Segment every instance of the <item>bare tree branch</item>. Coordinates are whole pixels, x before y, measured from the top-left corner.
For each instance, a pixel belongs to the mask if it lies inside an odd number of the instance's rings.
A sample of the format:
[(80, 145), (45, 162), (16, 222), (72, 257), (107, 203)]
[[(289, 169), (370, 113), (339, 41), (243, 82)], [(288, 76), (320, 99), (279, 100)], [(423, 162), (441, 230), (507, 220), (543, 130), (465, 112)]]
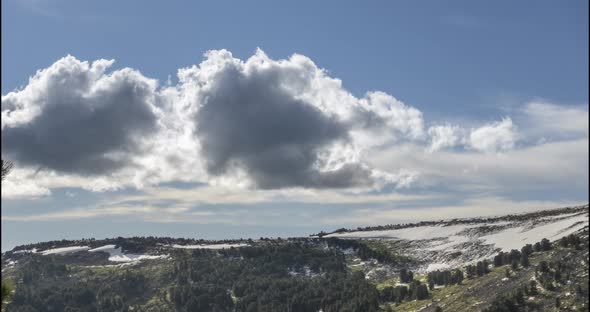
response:
[(9, 173), (10, 173), (13, 168), (13, 162), (1, 160), (2, 165), (1, 172), (1, 180), (4, 180)]

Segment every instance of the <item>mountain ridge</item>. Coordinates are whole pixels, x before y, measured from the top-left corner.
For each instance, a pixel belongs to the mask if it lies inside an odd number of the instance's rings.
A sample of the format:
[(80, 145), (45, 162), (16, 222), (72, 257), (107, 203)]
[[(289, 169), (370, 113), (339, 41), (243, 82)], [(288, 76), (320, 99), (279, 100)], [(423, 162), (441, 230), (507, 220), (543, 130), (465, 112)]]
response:
[[(492, 311), (575, 310), (588, 308), (588, 204), (505, 216), (428, 221), (410, 224), (381, 226), (313, 235), (308, 237), (213, 240), (161, 237), (140, 237), (49, 241), (18, 246), (2, 254), (2, 274), (16, 283), (16, 293), (6, 311), (62, 311), (171, 311), (441, 311)], [(560, 301), (560, 308), (556, 308), (556, 300)]]

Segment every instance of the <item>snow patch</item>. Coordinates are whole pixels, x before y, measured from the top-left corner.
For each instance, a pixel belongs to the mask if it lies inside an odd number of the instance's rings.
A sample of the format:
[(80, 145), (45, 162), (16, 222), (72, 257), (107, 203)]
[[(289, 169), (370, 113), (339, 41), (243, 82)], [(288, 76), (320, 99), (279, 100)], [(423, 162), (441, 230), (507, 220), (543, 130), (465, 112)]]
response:
[(520, 250), (525, 244), (533, 244), (540, 241), (544, 238), (554, 241), (578, 231), (588, 225), (588, 212), (578, 212), (554, 216), (533, 218), (523, 221), (518, 219), (495, 222), (484, 221), (449, 225), (443, 222), (433, 225), (417, 226), (399, 229), (367, 231), (356, 231), (341, 233), (334, 233), (324, 236), (329, 237), (360, 239), (375, 239), (394, 242), (402, 240), (403, 244), (397, 244), (410, 256), (425, 263), (414, 270), (421, 273), (439, 269), (450, 269), (479, 261), (488, 260), (497, 254), (498, 250), (509, 251), (513, 249)]
[(32, 253), (37, 253), (37, 248), (33, 248), (32, 250), (18, 250), (13, 252), (13, 254), (17, 254)]
[(430, 272), (438, 270), (446, 270), (451, 269), (451, 266), (449, 264), (445, 263), (430, 263), (425, 271)]
[(236, 248), (242, 247), (249, 246), (248, 244), (239, 243), (237, 244), (219, 244), (199, 245), (180, 245), (174, 244), (169, 246), (173, 248), (190, 249), (228, 249), (233, 247)]
[(447, 238), (461, 232), (466, 229), (481, 226), (481, 224), (471, 224), (469, 225), (456, 225), (446, 226), (442, 225), (428, 226), (420, 226), (391, 230), (365, 231), (360, 231), (344, 233), (336, 233), (327, 235), (324, 237), (355, 238), (385, 238), (409, 240), (429, 240), (439, 238)]
[(103, 246), (88, 250), (90, 252), (96, 252), (101, 251), (108, 252), (115, 249), (116, 245), (112, 244), (111, 245), (107, 245)]
[(523, 226), (513, 228), (509, 228), (501, 232), (480, 237), (487, 244), (491, 244), (498, 248), (500, 248), (504, 251), (509, 251), (516, 248), (518, 250), (527, 244), (533, 244), (540, 241), (544, 238), (554, 241), (570, 234), (574, 233), (588, 224), (588, 215), (577, 215), (579, 216), (564, 219), (552, 223), (540, 225), (536, 227), (530, 228)]
[(168, 257), (168, 255), (149, 255), (127, 254), (123, 253), (120, 247), (116, 248), (115, 249), (115, 245), (107, 245), (92, 249), (87, 251), (92, 252), (105, 252), (110, 255), (108, 260), (112, 262), (118, 262), (122, 263), (135, 262), (142, 260), (159, 259), (163, 259)]
[(294, 277), (296, 276), (300, 276), (309, 277), (309, 278), (317, 276), (319, 274), (314, 273), (310, 268), (309, 266), (304, 266), (303, 269), (304, 270), (298, 271), (291, 269), (289, 269), (288, 272), (289, 275)]
[(50, 249), (41, 252), (42, 255), (60, 255), (77, 252), (82, 251), (86, 251), (90, 249), (90, 247), (86, 246), (71, 246), (69, 247), (65, 247)]
[(472, 241), (471, 240), (471, 238), (467, 236), (451, 235), (453, 236), (448, 237), (447, 242), (439, 245), (435, 245), (427, 248), (432, 251), (441, 250), (447, 250), (452, 249), (458, 245)]

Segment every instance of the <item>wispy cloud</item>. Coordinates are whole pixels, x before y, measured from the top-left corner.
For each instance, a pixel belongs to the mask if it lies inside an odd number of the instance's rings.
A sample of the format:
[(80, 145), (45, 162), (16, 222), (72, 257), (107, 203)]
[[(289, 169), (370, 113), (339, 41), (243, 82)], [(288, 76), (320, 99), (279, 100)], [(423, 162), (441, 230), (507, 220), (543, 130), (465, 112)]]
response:
[(447, 220), (455, 218), (461, 218), (495, 216), (523, 213), (545, 209), (551, 209), (561, 207), (569, 207), (586, 204), (585, 202), (577, 201), (538, 201), (534, 200), (522, 201), (514, 201), (509, 199), (498, 197), (482, 197), (469, 199), (463, 202), (451, 205), (419, 206), (414, 206), (410, 209), (406, 208), (399, 209), (391, 208), (387, 209), (379, 208), (364, 208), (353, 211), (348, 214), (339, 216), (332, 216), (324, 218), (322, 222), (326, 224), (371, 225), (380, 225), (392, 223), (399, 223), (419, 221)]

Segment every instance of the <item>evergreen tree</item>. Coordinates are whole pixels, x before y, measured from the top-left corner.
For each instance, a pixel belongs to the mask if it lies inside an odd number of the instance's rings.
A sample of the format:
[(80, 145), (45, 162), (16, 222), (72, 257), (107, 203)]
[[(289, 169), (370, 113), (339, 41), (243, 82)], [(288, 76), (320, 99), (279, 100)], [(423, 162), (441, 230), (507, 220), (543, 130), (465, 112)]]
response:
[(543, 251), (547, 251), (551, 249), (551, 244), (549, 240), (545, 238), (544, 237), (541, 241), (541, 248)]
[(498, 267), (503, 265), (503, 260), (504, 254), (505, 253), (501, 252), (495, 256), (493, 262), (495, 267)]
[(409, 281), (407, 269), (403, 268), (400, 271), (400, 281), (403, 283), (407, 283)]
[(520, 263), (522, 267), (526, 267), (525, 268), (530, 266), (530, 262), (527, 254), (522, 252), (521, 259)]
[(427, 288), (426, 285), (422, 284), (418, 282), (419, 284), (417, 285), (416, 292), (416, 299), (419, 300), (423, 300), (428, 298), (429, 297), (429, 293)]
[(537, 293), (536, 281), (535, 280), (531, 280), (529, 286), (529, 294), (533, 296), (537, 295), (538, 291)]
[(518, 261), (517, 259), (513, 259), (511, 263), (511, 266), (512, 270), (517, 270), (518, 268)]
[(464, 274), (463, 273), (460, 269), (456, 269), (455, 272), (455, 280), (456, 284), (461, 284), (464, 278)]

